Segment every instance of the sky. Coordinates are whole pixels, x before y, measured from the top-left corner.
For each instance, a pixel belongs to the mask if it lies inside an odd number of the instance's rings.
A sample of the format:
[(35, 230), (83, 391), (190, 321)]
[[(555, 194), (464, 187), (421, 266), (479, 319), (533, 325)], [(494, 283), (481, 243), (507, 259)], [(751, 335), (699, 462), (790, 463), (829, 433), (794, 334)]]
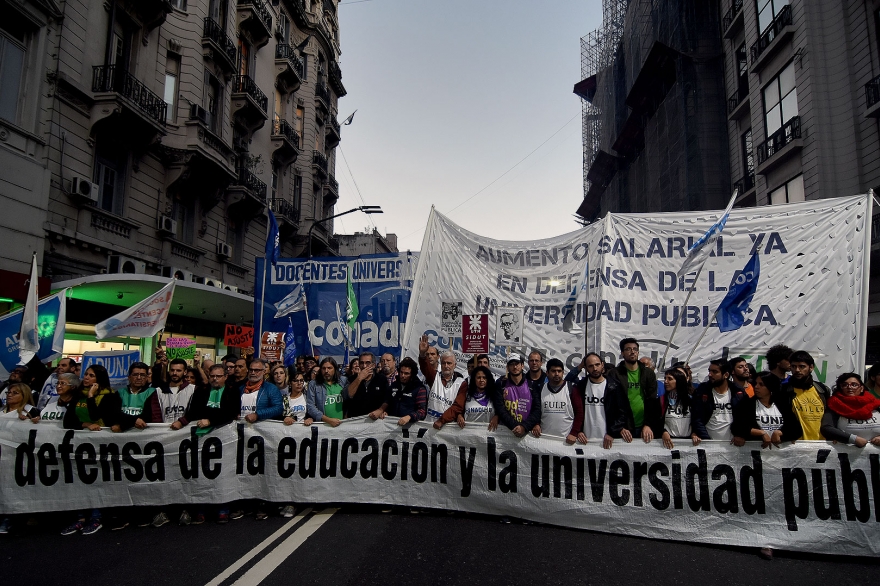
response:
[(338, 118), (341, 122), (356, 110), (352, 125), (342, 126), (342, 141), (337, 150), (336, 176), (341, 188), (336, 213), (361, 205), (381, 205), (384, 214), (368, 216), (357, 212), (336, 220), (336, 233), (351, 233), (375, 227), (382, 233), (397, 233), (399, 250), (420, 250), (431, 205), (465, 228), (482, 236), (510, 240), (529, 240), (562, 234), (578, 228), (573, 216), (583, 196), (580, 100), (571, 90), (580, 79), (580, 38), (601, 24), (600, 0), (558, 0), (552, 3), (529, 0), (342, 0), (339, 7), (342, 76), (348, 95), (339, 100)]

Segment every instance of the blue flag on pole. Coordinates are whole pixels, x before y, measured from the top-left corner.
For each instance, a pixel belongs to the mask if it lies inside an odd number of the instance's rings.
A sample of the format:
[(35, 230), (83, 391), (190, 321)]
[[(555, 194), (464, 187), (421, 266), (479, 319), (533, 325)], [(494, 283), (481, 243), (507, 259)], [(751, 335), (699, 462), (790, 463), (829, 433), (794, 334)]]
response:
[(273, 266), (275, 265), (280, 257), (280, 242), (279, 229), (274, 215), (271, 210), (267, 210), (268, 215), (269, 229), (267, 238), (265, 251), (266, 259), (270, 261)]
[(288, 327), (284, 339), (285, 345), (283, 355), (283, 363), (285, 367), (288, 367), (294, 365), (296, 360), (296, 347), (294, 330), (291, 317), (289, 320)]
[(722, 333), (739, 329), (745, 323), (745, 315), (756, 291), (760, 274), (760, 264), (758, 254), (753, 254), (741, 273), (737, 275), (727, 294), (719, 306), (716, 315), (717, 324)]
[(711, 253), (712, 246), (725, 227), (729, 216), (738, 194), (738, 190), (735, 190), (726, 208), (718, 219), (688, 250), (684, 260), (678, 272), (678, 278), (686, 274), (702, 260), (704, 261), (706, 257)]

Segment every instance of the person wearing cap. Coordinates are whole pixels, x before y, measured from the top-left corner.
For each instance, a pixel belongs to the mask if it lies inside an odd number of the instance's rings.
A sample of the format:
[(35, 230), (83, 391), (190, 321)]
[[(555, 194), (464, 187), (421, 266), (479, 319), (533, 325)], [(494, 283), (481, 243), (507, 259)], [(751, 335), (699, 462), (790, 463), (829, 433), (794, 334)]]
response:
[(541, 402), (541, 390), (532, 388), (523, 372), (524, 360), (520, 354), (514, 353), (509, 355), (507, 365), (507, 376), (499, 380), (496, 386), (496, 390), (492, 399), (495, 412), (499, 417), (499, 422), (512, 430), (517, 437), (523, 437), (541, 422), (542, 407)]

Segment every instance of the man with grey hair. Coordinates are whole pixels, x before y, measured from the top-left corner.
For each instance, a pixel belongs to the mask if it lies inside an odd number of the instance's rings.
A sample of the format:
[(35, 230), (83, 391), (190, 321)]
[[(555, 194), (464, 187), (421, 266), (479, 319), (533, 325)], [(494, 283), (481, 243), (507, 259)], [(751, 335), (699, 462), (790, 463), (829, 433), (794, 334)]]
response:
[(279, 418), (283, 412), (283, 399), (280, 391), (277, 386), (265, 379), (267, 364), (263, 359), (254, 358), (248, 366), (248, 378), (241, 387), (241, 405), (240, 412), (243, 419), (249, 423), (255, 423), (260, 420)]
[(467, 384), (460, 373), (455, 370), (457, 360), (454, 353), (448, 350), (439, 355), (439, 373), (437, 364), (428, 359), (428, 352), (432, 349), (429, 345), (428, 338), (425, 334), (420, 340), (419, 349), (419, 364), (425, 378), (426, 385), (429, 389), (426, 421), (433, 421), (439, 419), (447, 409), (451, 408), (461, 388), (466, 389)]

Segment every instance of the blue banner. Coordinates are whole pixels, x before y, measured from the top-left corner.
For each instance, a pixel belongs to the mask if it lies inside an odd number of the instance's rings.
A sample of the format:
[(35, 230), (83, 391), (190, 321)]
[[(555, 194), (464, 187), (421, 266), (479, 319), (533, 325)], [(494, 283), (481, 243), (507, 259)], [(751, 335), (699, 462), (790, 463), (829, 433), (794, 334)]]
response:
[[(40, 340), (40, 349), (37, 356), (41, 361), (49, 361), (58, 356), (63, 348), (63, 338), (65, 326), (65, 292), (63, 291), (39, 301), (38, 318), (38, 328)], [(19, 362), (19, 336), (22, 320), (22, 310), (19, 309), (0, 318), (0, 333), (4, 346), (4, 350), (0, 355), (0, 376), (6, 377)]]
[(130, 367), (132, 363), (140, 361), (140, 350), (124, 350), (122, 351), (93, 351), (85, 352), (83, 356), (81, 371), (83, 374), (87, 368), (98, 363), (108, 370), (111, 385), (115, 390), (127, 385), (128, 373)]
[[(295, 343), (299, 353), (342, 358), (345, 353), (345, 335), (337, 318), (337, 305), (345, 309), (347, 297), (347, 279), (349, 274), (360, 310), (351, 339), (353, 351), (370, 351), (378, 355), (388, 351), (399, 357), (402, 337), (418, 255), (417, 253), (392, 253), (353, 257), (333, 257), (305, 259), (280, 259), (274, 267), (270, 265), (266, 280), (265, 303), (263, 307), (263, 331), (288, 332), (288, 318), (292, 318)], [(256, 258), (255, 310), (254, 319), (255, 328), (260, 324), (259, 301), (262, 297), (264, 259)], [(304, 310), (285, 313), (286, 304), (282, 303), (298, 285), (302, 285), (306, 302)]]

